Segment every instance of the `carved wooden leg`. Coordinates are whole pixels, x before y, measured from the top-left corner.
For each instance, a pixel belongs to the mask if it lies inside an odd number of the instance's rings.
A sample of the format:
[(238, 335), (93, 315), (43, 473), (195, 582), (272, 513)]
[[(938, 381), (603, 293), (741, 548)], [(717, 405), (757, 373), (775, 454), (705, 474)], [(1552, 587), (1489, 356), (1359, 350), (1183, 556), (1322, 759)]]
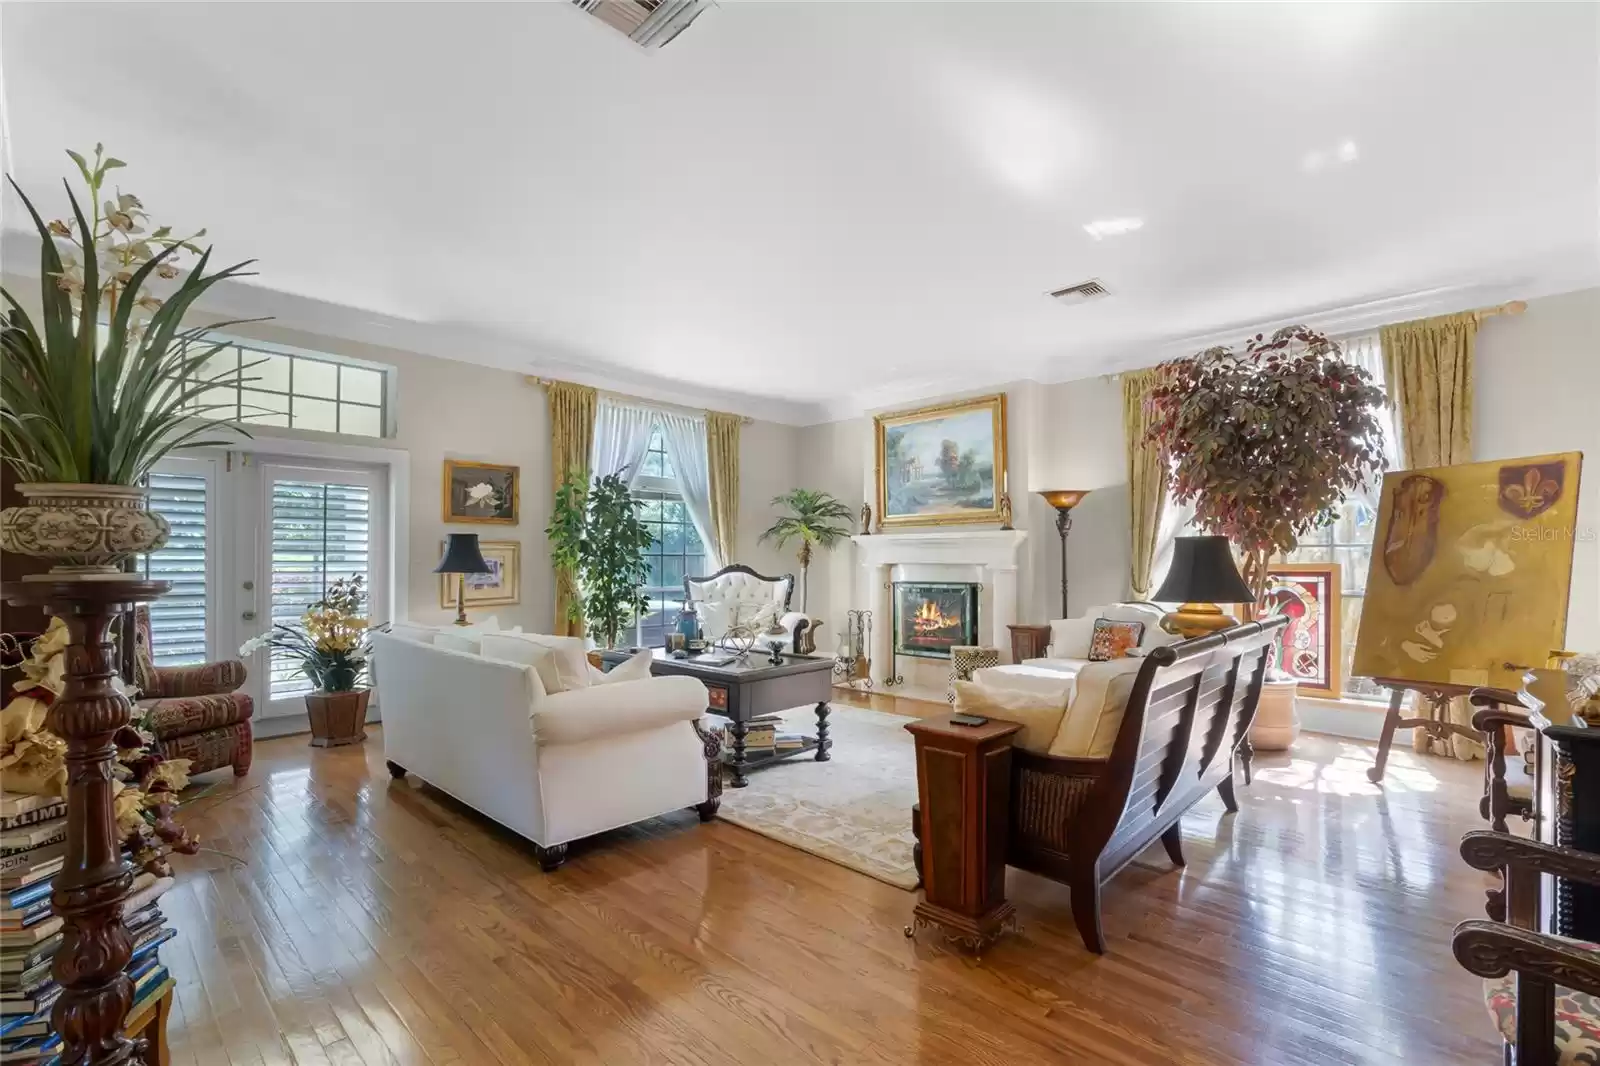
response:
[(702, 823), (710, 822), (714, 819), (720, 806), (720, 795), (698, 804), (695, 808)]
[(406, 768), (391, 760), (386, 760), (386, 766), (393, 779), (401, 779), (405, 777), (407, 772)]
[(1238, 746), (1239, 763), (1241, 768), (1244, 784), (1248, 786), (1253, 782), (1253, 748), (1247, 732)]
[(1401, 714), (1405, 690), (1397, 688), (1392, 690), (1391, 697), (1378, 744), (1375, 765), (1366, 772), (1369, 780), (1374, 783), (1380, 783), (1384, 775), (1387, 761)]
[(1228, 813), (1236, 813), (1239, 809), (1235, 795), (1232, 769), (1230, 766), (1230, 773), (1218, 784), (1217, 791)]
[(821, 762), (831, 760), (830, 748), (832, 743), (828, 736), (829, 728), (827, 719), (830, 713), (829, 703), (825, 701), (817, 703), (816, 714), (818, 722), (818, 732), (817, 737), (818, 745), (815, 756), (815, 761)]
[(547, 873), (555, 871), (566, 861), (568, 853), (568, 844), (564, 843), (556, 845), (544, 846), (535, 844), (535, 850), (541, 870)]
[(1099, 877), (1093, 865), (1074, 866), (1070, 879), (1071, 906), (1075, 924), (1086, 947), (1095, 954), (1104, 954), (1106, 949), (1101, 922)]
[(913, 865), (917, 876), (917, 888), (921, 888), (924, 882), (923, 869), (923, 861), (922, 830), (920, 804), (914, 804), (911, 810), (912, 833), (914, 841), (912, 852)]
[(737, 720), (730, 720), (729, 729), (733, 736), (733, 758), (729, 766), (731, 780), (729, 784), (734, 788), (744, 788), (748, 785), (746, 755), (746, 738), (748, 731), (748, 724)]
[(701, 719), (696, 719), (693, 723), (696, 733), (700, 737), (707, 766), (707, 799), (695, 807), (702, 823), (709, 822), (714, 818), (719, 808), (722, 789), (722, 762), (721, 758), (722, 742), (719, 734), (707, 728)]
[(1177, 866), (1182, 867), (1186, 866), (1181, 845), (1181, 824), (1176, 822), (1162, 834), (1161, 841), (1171, 861)]

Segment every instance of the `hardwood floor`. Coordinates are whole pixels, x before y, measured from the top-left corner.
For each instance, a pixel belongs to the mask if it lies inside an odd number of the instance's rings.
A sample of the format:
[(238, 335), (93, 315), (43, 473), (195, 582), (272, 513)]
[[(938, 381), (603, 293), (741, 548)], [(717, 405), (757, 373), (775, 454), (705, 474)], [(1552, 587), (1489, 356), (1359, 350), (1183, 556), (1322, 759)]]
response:
[(1455, 854), (1460, 835), (1475, 826), (1481, 767), (1396, 753), (1385, 790), (1366, 783), (1371, 746), (1304, 736), (1291, 756), (1263, 756), (1235, 817), (1212, 798), (1185, 820), (1186, 871), (1174, 871), (1156, 846), (1106, 889), (1107, 957), (1089, 955), (1074, 933), (1064, 887), (1012, 870), (1009, 885), (1023, 929), (975, 961), (925, 931), (915, 943), (902, 937), (914, 896), (723, 822), (702, 826), (689, 811), (581, 844), (557, 874), (540, 874), (527, 844), (413, 780), (390, 783), (378, 729), (362, 747), (312, 750), (301, 736), (263, 742), (247, 779), (212, 775), (218, 786), (181, 812), (213, 850), (180, 862), (180, 884), (165, 900), (179, 935), (164, 951), (179, 986), (171, 1031), (174, 1066), (314, 1064), (814, 1064), (1402, 1064), (1497, 1063), (1499, 1053), (1474, 980), (1453, 962), (1447, 940), (1456, 921), (1481, 915), (1484, 884)]

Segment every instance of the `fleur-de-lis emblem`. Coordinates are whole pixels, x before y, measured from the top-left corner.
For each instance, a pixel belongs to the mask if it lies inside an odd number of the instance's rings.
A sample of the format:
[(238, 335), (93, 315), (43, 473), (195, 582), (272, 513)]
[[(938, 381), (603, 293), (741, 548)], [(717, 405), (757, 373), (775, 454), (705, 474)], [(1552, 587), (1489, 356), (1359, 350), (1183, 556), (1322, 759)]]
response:
[(1500, 502), (1502, 509), (1514, 515), (1527, 518), (1535, 516), (1549, 509), (1562, 496), (1565, 466), (1561, 463), (1507, 466), (1499, 469)]
[(1542, 509), (1553, 496), (1559, 492), (1559, 484), (1553, 480), (1545, 477), (1538, 468), (1529, 468), (1520, 484), (1516, 482), (1505, 487), (1504, 492), (1505, 496), (1525, 513), (1532, 513)]

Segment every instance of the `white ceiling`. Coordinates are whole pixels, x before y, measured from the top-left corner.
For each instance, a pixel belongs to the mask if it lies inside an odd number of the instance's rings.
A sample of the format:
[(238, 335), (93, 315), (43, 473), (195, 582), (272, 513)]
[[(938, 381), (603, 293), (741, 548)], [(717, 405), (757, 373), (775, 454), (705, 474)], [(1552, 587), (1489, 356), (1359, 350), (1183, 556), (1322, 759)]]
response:
[[(1056, 381), (1147, 362), (1211, 335), (1304, 316), (1344, 325), (1595, 283), (1597, 255), (1597, 7), (1583, 3), (1339, 4), (734, 3), (710, 11), (663, 51), (648, 53), (566, 4), (5, 4), (0, 29), (11, 159), (19, 182), (53, 205), (68, 148), (104, 140), (159, 221), (209, 227), (221, 256), (260, 259), (259, 290), (229, 297), (345, 336), (667, 395), (705, 394), (752, 413), (804, 422), (937, 392), (1027, 378)], [(1114, 295), (1070, 308), (1041, 294), (1093, 276)], [(1145, 220), (1139, 232), (1094, 241), (1082, 226), (1122, 216)]]

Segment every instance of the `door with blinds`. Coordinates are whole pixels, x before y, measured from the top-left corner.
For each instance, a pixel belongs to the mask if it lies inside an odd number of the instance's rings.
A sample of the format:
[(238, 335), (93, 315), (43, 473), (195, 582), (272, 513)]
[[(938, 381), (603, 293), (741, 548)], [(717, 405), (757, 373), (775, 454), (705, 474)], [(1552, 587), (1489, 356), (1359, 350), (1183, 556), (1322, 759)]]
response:
[(165, 459), (150, 473), (150, 508), (166, 518), (172, 530), (168, 542), (158, 551), (138, 558), (138, 566), (145, 579), (167, 581), (172, 588), (168, 594), (150, 604), (152, 658), (159, 667), (197, 664), (228, 655), (223, 652), (216, 589), (220, 557), (211, 534), (217, 523), (217, 461), (210, 458)]
[[(368, 618), (387, 618), (385, 566), (383, 537), (379, 535), (383, 478), (377, 470), (292, 465), (263, 458), (258, 461), (260, 518), (246, 534), (250, 544), (245, 557), (255, 560), (256, 574), (246, 595), (253, 601), (239, 614), (260, 633), (275, 624), (295, 624), (307, 607), (321, 599), (333, 581), (364, 576), (370, 595)], [(314, 688), (295, 661), (280, 653), (259, 652), (251, 665), (260, 718), (306, 713), (303, 696)]]

